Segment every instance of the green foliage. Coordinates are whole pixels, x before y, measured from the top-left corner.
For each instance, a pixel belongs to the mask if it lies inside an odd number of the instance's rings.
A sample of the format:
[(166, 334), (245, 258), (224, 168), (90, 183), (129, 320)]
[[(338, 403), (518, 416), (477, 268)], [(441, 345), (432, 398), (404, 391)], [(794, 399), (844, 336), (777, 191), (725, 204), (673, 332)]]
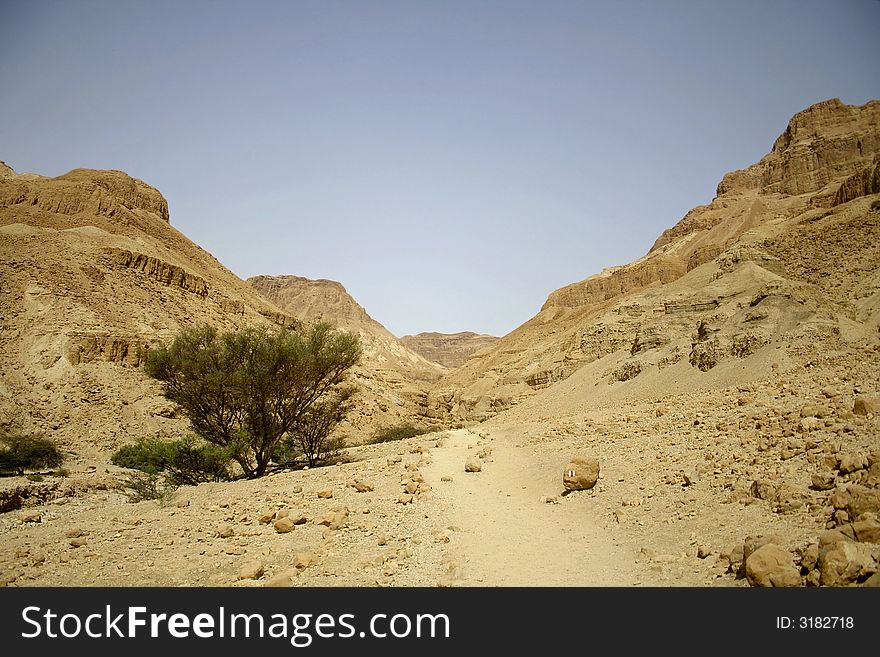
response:
[(44, 481), (44, 477), (42, 475), (38, 474), (30, 474), (26, 477), (29, 481), (34, 482), (40, 482)]
[(416, 427), (408, 423), (404, 423), (399, 425), (384, 428), (377, 431), (368, 441), (369, 444), (375, 444), (401, 440), (424, 434), (427, 430)]
[(282, 441), (282, 445), (292, 445), (304, 456), (310, 468), (337, 459), (344, 446), (344, 439), (330, 436), (336, 426), (345, 416), (350, 408), (352, 398), (355, 392), (353, 388), (341, 387), (309, 406), (300, 416), (292, 429)]
[(870, 207), (871, 211), (880, 211), (880, 199), (873, 201)]
[(53, 441), (44, 437), (20, 434), (13, 434), (0, 437), (0, 472), (14, 472), (23, 476), (26, 469), (55, 468), (63, 463), (63, 456)]
[[(326, 419), (322, 413), (335, 419), (346, 407), (347, 397), (342, 385), (348, 372), (359, 360), (362, 351), (357, 336), (333, 330), (328, 324), (318, 324), (303, 333), (281, 330), (274, 332), (264, 328), (247, 328), (240, 331), (221, 334), (206, 326), (183, 330), (170, 345), (148, 351), (145, 364), (146, 374), (163, 382), (166, 397), (178, 404), (188, 417), (195, 432), (206, 441), (223, 449), (235, 459), (249, 478), (262, 476), (285, 437), (311, 445), (308, 440), (297, 440), (295, 436), (325, 436)], [(321, 452), (311, 448), (302, 452)]]
[(124, 446), (115, 452), (110, 461), (117, 466), (138, 470), (149, 475), (156, 475), (163, 471), (168, 480), (175, 485), (196, 485), (202, 482), (231, 480), (229, 465), (233, 458), (233, 451), (219, 446), (199, 441), (191, 436), (175, 441), (166, 441), (155, 439), (142, 440), (134, 444)]
[(70, 476), (70, 472), (67, 468), (61, 467), (56, 469), (56, 470), (52, 472), (52, 476), (63, 478)]
[(167, 478), (155, 473), (137, 472), (127, 475), (123, 480), (121, 486), (125, 492), (129, 502), (135, 503), (143, 501), (156, 500), (163, 505), (168, 502), (178, 486)]

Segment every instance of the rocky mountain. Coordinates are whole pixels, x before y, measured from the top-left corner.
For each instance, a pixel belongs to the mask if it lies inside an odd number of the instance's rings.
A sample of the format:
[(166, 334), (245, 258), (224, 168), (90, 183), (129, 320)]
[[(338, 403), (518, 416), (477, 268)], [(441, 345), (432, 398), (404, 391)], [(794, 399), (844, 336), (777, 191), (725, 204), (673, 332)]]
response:
[(324, 321), (360, 336), (366, 357), (375, 369), (389, 372), (402, 373), (415, 380), (434, 381), (446, 370), (436, 362), (430, 362), (406, 346), (377, 321), (370, 317), (364, 308), (357, 303), (340, 283), (324, 279), (315, 280), (291, 275), (281, 276), (258, 276), (247, 279), (248, 284), (261, 295), (289, 314), (310, 322)]
[(712, 202), (689, 211), (677, 224), (662, 234), (647, 255), (628, 265), (615, 267), (551, 293), (539, 314), (441, 380), (428, 396), (429, 415), (482, 420), (589, 366), (592, 395), (644, 393), (648, 395), (676, 389), (692, 389), (748, 377), (777, 350), (796, 344), (876, 343), (880, 318), (880, 279), (878, 275), (880, 223), (876, 196), (880, 190), (880, 101), (850, 107), (837, 99), (820, 102), (795, 115), (765, 157), (746, 169), (725, 175)]
[(498, 337), (470, 332), (461, 332), (450, 334), (434, 332), (423, 332), (416, 335), (401, 336), (400, 341), (407, 347), (430, 361), (440, 364), (448, 368), (457, 368), (466, 362), (473, 354), (497, 341)]
[[(167, 202), (155, 188), (120, 171), (75, 170), (55, 178), (16, 173), (4, 163), (0, 169), (0, 429), (45, 433), (79, 455), (101, 456), (138, 437), (156, 435), (180, 436), (188, 425), (161, 396), (159, 386), (139, 370), (143, 349), (154, 342), (170, 340), (180, 328), (206, 322), (226, 330), (250, 324), (297, 325), (299, 321), (269, 302), (170, 224)], [(393, 424), (422, 410), (407, 390), (407, 397), (376, 376), (368, 358), (356, 374), (362, 394), (348, 427), (352, 434), (368, 435), (375, 426)]]

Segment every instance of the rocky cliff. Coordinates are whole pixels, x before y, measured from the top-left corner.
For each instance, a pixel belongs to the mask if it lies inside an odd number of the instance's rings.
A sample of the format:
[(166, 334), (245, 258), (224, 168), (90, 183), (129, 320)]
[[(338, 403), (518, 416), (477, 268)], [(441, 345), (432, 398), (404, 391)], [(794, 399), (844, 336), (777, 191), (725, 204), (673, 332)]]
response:
[[(627, 265), (615, 267), (551, 293), (537, 315), (438, 383), (429, 395), (429, 414), (464, 419), (485, 419), (570, 376), (588, 364), (602, 362), (599, 379), (634, 389), (645, 373), (685, 363), (684, 380), (695, 386), (708, 379), (700, 375), (733, 358), (748, 371), (748, 359), (769, 345), (813, 335), (846, 340), (876, 340), (876, 265), (880, 257), (872, 243), (879, 215), (873, 208), (880, 185), (880, 101), (854, 107), (829, 99), (794, 115), (767, 155), (749, 168), (724, 175), (712, 203), (695, 208), (662, 234), (644, 257)], [(806, 279), (794, 272), (813, 272)], [(838, 281), (837, 287), (827, 287), (828, 280)]]
[(450, 334), (434, 332), (423, 332), (416, 335), (409, 335), (401, 337), (401, 342), (410, 349), (428, 360), (442, 365), (448, 368), (456, 368), (462, 365), (476, 352), (496, 342), (498, 338), (494, 336), (469, 332), (461, 332)]

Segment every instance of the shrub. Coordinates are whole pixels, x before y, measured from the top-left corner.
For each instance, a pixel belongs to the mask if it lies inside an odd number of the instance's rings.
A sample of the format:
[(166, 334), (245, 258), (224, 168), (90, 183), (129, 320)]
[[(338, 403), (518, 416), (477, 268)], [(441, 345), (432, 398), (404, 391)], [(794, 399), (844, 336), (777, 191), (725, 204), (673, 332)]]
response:
[(23, 476), (26, 469), (55, 468), (63, 463), (63, 456), (53, 441), (44, 437), (20, 434), (13, 434), (0, 437), (0, 472), (14, 472)]
[(135, 503), (143, 501), (156, 500), (163, 504), (167, 503), (177, 487), (174, 483), (158, 474), (152, 473), (139, 472), (129, 474), (122, 480), (121, 487), (126, 493), (129, 502)]
[(156, 475), (163, 471), (168, 480), (175, 485), (196, 485), (202, 482), (231, 480), (232, 476), (228, 467), (233, 458), (231, 451), (208, 443), (202, 443), (191, 436), (175, 441), (166, 441), (155, 439), (144, 439), (132, 445), (122, 446), (111, 458), (111, 462), (118, 466), (138, 470), (149, 475)]
[(375, 444), (406, 439), (426, 433), (425, 429), (418, 428), (408, 423), (404, 423), (399, 425), (384, 428), (377, 431), (368, 441), (369, 444)]
[[(144, 368), (148, 375), (163, 382), (165, 396), (179, 405), (190, 421), (195, 433), (208, 442), (224, 449), (238, 462), (247, 478), (263, 476), (285, 435), (300, 442), (297, 436), (328, 437), (325, 427), (328, 420), (335, 426), (337, 416), (347, 408), (345, 392), (341, 387), (348, 372), (359, 361), (361, 350), (358, 338), (351, 334), (335, 331), (328, 324), (319, 323), (306, 332), (272, 331), (265, 328), (248, 328), (235, 332), (220, 334), (213, 328), (204, 326), (185, 330), (168, 346), (149, 350)], [(321, 452), (320, 448), (303, 451)]]
[(52, 476), (63, 478), (70, 476), (70, 472), (67, 468), (61, 467), (56, 469), (56, 470), (52, 472)]

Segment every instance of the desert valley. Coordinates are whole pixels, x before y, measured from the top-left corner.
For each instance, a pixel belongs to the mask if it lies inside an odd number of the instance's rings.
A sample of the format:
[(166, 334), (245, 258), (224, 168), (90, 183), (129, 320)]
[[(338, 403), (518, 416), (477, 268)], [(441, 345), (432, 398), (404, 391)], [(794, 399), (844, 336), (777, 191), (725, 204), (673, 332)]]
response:
[[(50, 437), (65, 454), (63, 469), (0, 477), (0, 582), (8, 586), (750, 586), (877, 586), (880, 566), (880, 100), (852, 106), (832, 98), (793, 115), (761, 161), (723, 177), (710, 204), (697, 206), (663, 232), (645, 256), (551, 292), (535, 316), (505, 336), (429, 333), (398, 337), (381, 325), (338, 282), (288, 275), (241, 278), (176, 229), (161, 191), (120, 171), (78, 169), (54, 178), (14, 171), (15, 163), (0, 164), (0, 431)], [(188, 419), (143, 370), (144, 353), (197, 323), (228, 331), (254, 325), (296, 331), (323, 320), (360, 337), (364, 355), (352, 373), (355, 404), (337, 430), (347, 443), (337, 462), (321, 467), (274, 468), (266, 477), (180, 487), (158, 499), (133, 502), (124, 482), (131, 471), (110, 463), (114, 452), (143, 438), (173, 440), (190, 432)], [(581, 490), (567, 490), (563, 479), (575, 458), (599, 460), (598, 476)], [(394, 427), (409, 427), (408, 437), (380, 442), (374, 437)]]

